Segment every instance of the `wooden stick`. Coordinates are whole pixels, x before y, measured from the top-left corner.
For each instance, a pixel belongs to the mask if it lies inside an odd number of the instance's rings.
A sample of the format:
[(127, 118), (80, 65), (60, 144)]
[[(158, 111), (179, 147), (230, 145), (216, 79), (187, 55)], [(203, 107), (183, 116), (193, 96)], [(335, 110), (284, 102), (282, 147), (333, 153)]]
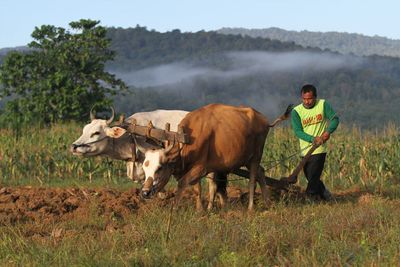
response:
[(303, 168), (306, 163), (312, 154), (319, 146), (320, 145), (313, 144), (313, 145), (303, 158), (299, 164), (289, 177), (286, 178), (288, 183), (291, 184), (293, 184), (297, 182), (297, 179), (298, 175)]
[[(303, 158), (299, 164), (289, 177), (282, 177), (280, 180), (265, 176), (265, 181), (267, 185), (275, 188), (286, 189), (289, 184), (293, 184), (297, 182), (297, 179), (298, 175), (303, 168), (305, 164), (308, 160), (312, 154), (319, 145), (313, 145), (307, 153)], [(236, 169), (231, 172), (239, 176), (246, 178), (250, 178), (250, 174), (247, 170), (241, 169)]]
[(172, 216), (174, 204), (174, 201), (171, 201), (170, 209), (167, 223), (166, 241), (167, 244), (169, 240), (170, 231), (172, 222)]
[[(264, 175), (265, 181), (267, 185), (275, 188), (279, 188), (283, 189), (287, 187), (288, 183), (283, 179), (280, 180), (269, 177), (268, 177)], [(250, 178), (250, 174), (249, 171), (242, 169), (236, 169), (232, 171), (232, 173), (245, 178)]]

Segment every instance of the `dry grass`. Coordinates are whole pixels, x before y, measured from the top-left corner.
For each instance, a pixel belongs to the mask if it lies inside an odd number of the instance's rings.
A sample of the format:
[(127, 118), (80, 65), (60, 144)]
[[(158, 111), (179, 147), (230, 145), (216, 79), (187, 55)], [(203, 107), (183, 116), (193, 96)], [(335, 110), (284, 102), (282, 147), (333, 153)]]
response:
[[(0, 264), (4, 266), (149, 266), (386, 266), (396, 266), (400, 260), (400, 202), (399, 197), (400, 153), (399, 131), (392, 127), (381, 133), (364, 133), (351, 129), (339, 129), (330, 140), (330, 149), (323, 180), (335, 195), (336, 201), (328, 204), (312, 201), (292, 194), (276, 195), (270, 207), (265, 210), (261, 206), (252, 214), (246, 213), (246, 205), (236, 199), (227, 209), (201, 214), (195, 212), (191, 201), (186, 202), (181, 209), (174, 211), (170, 239), (166, 241), (166, 231), (169, 208), (156, 201), (148, 203), (125, 217), (99, 215), (97, 202), (87, 213), (51, 223), (27, 222), (0, 225)], [(78, 159), (69, 154), (68, 147), (80, 134), (79, 124), (55, 125), (47, 130), (29, 129), (19, 140), (15, 140), (11, 131), (1, 130), (0, 141), (0, 184), (13, 186), (22, 185), (70, 187), (112, 187), (125, 189), (133, 186), (125, 177), (124, 162), (108, 162), (104, 159)], [(270, 177), (287, 176), (299, 161), (297, 156), (276, 166), (276, 161), (283, 160), (298, 150), (297, 142), (289, 128), (277, 128), (272, 131), (267, 141), (263, 166), (275, 166), (267, 171)], [(231, 189), (232, 195), (238, 187), (247, 187), (247, 181), (237, 181), (230, 184), (237, 187)], [(301, 176), (299, 186), (304, 188), (304, 178)]]
[(316, 203), (276, 202), (267, 210), (249, 214), (245, 210), (245, 206), (237, 204), (219, 212), (198, 214), (194, 210), (190, 201), (182, 208), (174, 212), (170, 241), (165, 240), (169, 208), (151, 205), (123, 219), (112, 220), (108, 217), (97, 217), (95, 213), (52, 224), (32, 224), (28, 223), (2, 227), (0, 238), (0, 262), (4, 265), (52, 265), (63, 266), (102, 265), (123, 266), (130, 265), (149, 266), (180, 266), (184, 265), (207, 266), (342, 266), (353, 265), (366, 266), (395, 266), (400, 259), (400, 228), (398, 222), (400, 218), (400, 201), (387, 199), (381, 196), (371, 196), (367, 193), (359, 192), (358, 198), (354, 195), (345, 195), (339, 202), (330, 204)]

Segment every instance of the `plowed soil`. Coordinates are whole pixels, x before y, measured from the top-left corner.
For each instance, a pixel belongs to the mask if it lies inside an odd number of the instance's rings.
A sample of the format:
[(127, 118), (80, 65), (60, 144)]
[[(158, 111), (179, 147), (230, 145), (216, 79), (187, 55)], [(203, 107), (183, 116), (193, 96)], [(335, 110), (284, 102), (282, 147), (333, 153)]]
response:
[[(163, 199), (156, 198), (149, 200), (145, 200), (140, 197), (140, 190), (135, 188), (125, 191), (121, 191), (114, 189), (93, 189), (71, 188), (42, 188), (26, 186), (27, 187), (0, 187), (0, 225), (11, 224), (33, 221), (42, 223), (62, 221), (66, 220), (89, 213), (101, 216), (107, 216), (111, 215), (118, 218), (124, 218), (128, 215), (137, 212), (146, 205), (166, 205), (172, 201), (174, 195), (174, 191), (167, 191)], [(247, 201), (247, 194), (242, 192), (242, 189), (229, 186), (228, 191), (229, 202), (243, 202)], [(192, 190), (187, 190), (183, 198), (183, 201), (194, 198), (194, 194)], [(193, 201), (186, 201), (185, 205), (194, 205)], [(204, 202), (208, 196), (203, 196)]]
[(0, 225), (9, 224), (13, 224), (18, 222), (33, 221), (42, 223), (48, 221), (66, 220), (78, 215), (87, 214), (94, 209), (98, 215), (106, 215), (112, 213), (116, 216), (124, 217), (138, 209), (142, 201), (139, 196), (139, 189), (134, 189), (127, 191), (122, 191), (103, 189), (98, 190), (92, 189), (66, 188), (44, 188), (22, 187), (4, 187), (0, 189)]
[[(163, 198), (154, 198), (149, 200), (145, 200), (141, 198), (139, 189), (133, 188), (125, 191), (114, 189), (61, 188), (23, 187), (0, 187), (0, 225), (12, 225), (18, 223), (31, 222), (43, 224), (48, 223), (55, 223), (86, 216), (89, 214), (97, 216), (101, 216), (117, 218), (122, 220), (128, 216), (135, 213), (148, 210), (155, 206), (164, 206), (169, 205), (173, 199), (175, 190), (169, 190), (165, 192)], [(227, 190), (228, 192), (228, 200), (231, 205), (228, 209), (236, 209), (240, 206), (246, 208), (248, 199), (247, 188), (229, 186)], [(305, 195), (299, 187), (293, 185), (292, 189), (285, 193), (272, 191), (271, 200), (285, 199), (297, 202), (306, 199)], [(194, 207), (194, 191), (190, 189), (185, 191), (181, 204)], [(204, 205), (206, 208), (207, 194), (203, 194), (203, 199)], [(256, 192), (256, 202), (261, 200), (260, 193)], [(337, 194), (335, 199), (339, 200), (344, 197)]]

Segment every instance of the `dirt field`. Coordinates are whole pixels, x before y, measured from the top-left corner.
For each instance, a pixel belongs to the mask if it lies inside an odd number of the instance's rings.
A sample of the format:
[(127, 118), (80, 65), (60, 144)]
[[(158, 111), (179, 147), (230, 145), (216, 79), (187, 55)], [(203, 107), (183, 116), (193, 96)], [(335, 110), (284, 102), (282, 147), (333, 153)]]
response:
[[(248, 196), (246, 187), (228, 186), (229, 203), (225, 209), (216, 208), (212, 212), (196, 213), (194, 206), (194, 192), (190, 189), (186, 191), (177, 211), (169, 213), (175, 190), (166, 191), (164, 198), (145, 200), (140, 197), (140, 190), (135, 188), (129, 190), (75, 187), (68, 188), (22, 187), (0, 187), (0, 226), (2, 233), (0, 264), (5, 266), (28, 265), (70, 266), (85, 263), (89, 266), (113, 265), (118, 266), (139, 266), (182, 265), (201, 262), (216, 263), (221, 266), (245, 266), (266, 265), (289, 266), (302, 261), (316, 263), (323, 266), (333, 262), (368, 263), (382, 262), (382, 258), (377, 257), (375, 248), (380, 247), (388, 266), (398, 261), (398, 237), (399, 201), (384, 194), (379, 195), (356, 188), (334, 193), (335, 200), (326, 204), (305, 197), (304, 190), (296, 186), (283, 193), (271, 192), (271, 206), (266, 210), (262, 203), (260, 193), (256, 194), (256, 209), (254, 213), (247, 213)], [(323, 257), (317, 259), (309, 250), (319, 250)], [(207, 194), (203, 194), (203, 200), (206, 205)]]
[[(47, 188), (24, 186), (26, 187), (0, 187), (0, 225), (13, 225), (19, 223), (32, 223), (44, 224), (61, 222), (90, 215), (116, 218), (122, 221), (130, 215), (139, 212), (145, 212), (155, 206), (168, 208), (173, 199), (175, 190), (166, 191), (163, 198), (155, 198), (146, 200), (141, 198), (139, 189), (135, 188), (124, 191), (113, 189), (62, 188)], [(230, 206), (228, 209), (236, 210), (239, 206), (246, 209), (248, 197), (247, 189), (232, 186), (227, 188)], [(307, 199), (303, 191), (298, 186), (293, 186), (290, 191), (283, 194), (284, 198), (295, 202), (303, 202)], [(335, 197), (336, 201), (346, 201), (364, 196), (360, 191), (354, 192), (337, 193)], [(184, 206), (194, 206), (194, 192), (190, 189), (185, 191), (181, 204)], [(282, 199), (282, 196), (280, 192), (271, 191), (271, 201)], [(256, 199), (257, 203), (261, 199), (260, 192), (256, 192)], [(207, 194), (203, 194), (203, 199), (204, 205), (206, 208)]]
[(117, 216), (123, 216), (135, 211), (140, 205), (139, 190), (136, 189), (124, 192), (119, 192), (115, 190), (99, 190), (71, 188), (64, 189), (56, 188), (8, 187), (3, 187), (0, 191), (0, 224), (12, 224), (20, 222), (32, 221), (39, 222), (50, 222), (67, 220), (86, 213), (95, 206), (98, 215), (105, 215), (113, 212)]
[[(140, 190), (135, 188), (127, 191), (119, 191), (115, 189), (94, 189), (72, 188), (40, 188), (27, 186), (25, 187), (0, 187), (0, 225), (30, 222), (51, 223), (68, 220), (77, 217), (85, 215), (90, 213), (99, 216), (112, 216), (123, 219), (130, 214), (137, 212), (144, 209), (149, 209), (153, 205), (161, 206), (168, 205), (174, 197), (174, 191), (166, 191), (164, 199), (155, 198), (150, 200), (145, 200), (140, 197)], [(241, 188), (235, 187), (228, 187), (228, 194), (230, 204), (241, 202), (246, 206), (247, 197), (247, 193), (243, 192)], [(184, 205), (194, 205), (193, 199), (193, 191), (187, 190), (183, 198)], [(205, 195), (202, 200), (206, 201), (207, 196)]]

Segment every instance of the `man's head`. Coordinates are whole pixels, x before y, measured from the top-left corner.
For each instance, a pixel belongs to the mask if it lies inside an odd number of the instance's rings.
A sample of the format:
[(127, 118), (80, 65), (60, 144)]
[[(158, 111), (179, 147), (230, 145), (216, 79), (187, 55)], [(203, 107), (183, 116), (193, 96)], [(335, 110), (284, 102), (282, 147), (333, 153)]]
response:
[(311, 84), (305, 84), (301, 89), (301, 95), (304, 107), (308, 108), (312, 108), (315, 104), (317, 95), (317, 91), (315, 86)]

